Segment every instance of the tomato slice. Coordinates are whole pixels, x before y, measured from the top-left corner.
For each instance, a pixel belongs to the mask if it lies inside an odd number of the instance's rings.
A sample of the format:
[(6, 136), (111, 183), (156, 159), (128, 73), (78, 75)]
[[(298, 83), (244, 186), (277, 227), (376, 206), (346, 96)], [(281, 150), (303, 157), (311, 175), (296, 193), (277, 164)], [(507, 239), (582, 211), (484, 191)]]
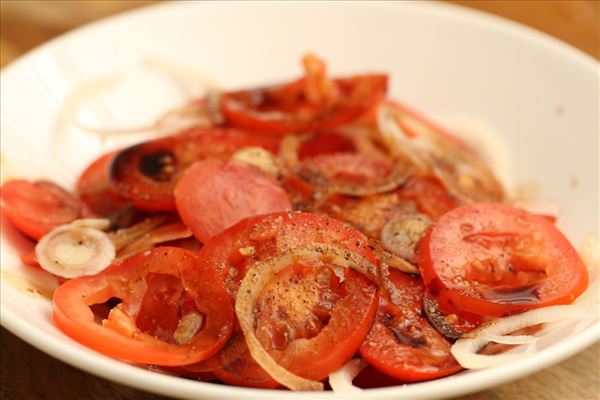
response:
[(184, 223), (193, 231), (195, 236), (199, 241), (204, 242), (242, 219), (256, 215), (285, 211), (291, 211), (291, 205), (285, 190), (279, 186), (274, 178), (254, 166), (240, 162), (225, 162), (218, 160), (207, 160), (196, 163), (188, 168), (179, 181), (174, 192), (177, 209)]
[(415, 213), (417, 210), (413, 201), (401, 198), (397, 192), (382, 194), (357, 198), (353, 198), (345, 196), (332, 196), (323, 204), (317, 210), (338, 219), (345, 221), (349, 223), (369, 237), (379, 239), (381, 231), (386, 223), (398, 215)]
[(306, 159), (301, 163), (299, 175), (317, 186), (342, 185), (347, 186), (365, 186), (363, 185), (375, 186), (379, 183), (385, 180), (392, 171), (393, 167), (391, 160), (381, 159), (357, 153), (334, 153), (332, 154), (323, 154), (310, 158)]
[(389, 277), (396, 288), (401, 301), (401, 307), (394, 305), (382, 296), (380, 298), (376, 321), (360, 348), (360, 354), (368, 363), (380, 371), (404, 382), (412, 382), (433, 379), (449, 375), (459, 371), (461, 367), (450, 353), (451, 344), (432, 327), (426, 319), (422, 317), (422, 303), (424, 287), (420, 280), (392, 270)]
[(233, 126), (276, 134), (294, 133), (330, 129), (353, 120), (368, 110), (383, 98), (387, 89), (388, 75), (377, 74), (330, 80), (325, 77), (325, 65), (313, 57), (306, 57), (304, 61), (307, 74), (304, 78), (282, 85), (231, 92), (222, 94), (220, 108), (228, 123)]
[(53, 183), (45, 181), (30, 182), (25, 180), (11, 180), (2, 185), (0, 192), (0, 197), (2, 201), (2, 209), (10, 222), (20, 231), (33, 239), (38, 240), (51, 230), (58, 226), (69, 223), (78, 218), (92, 216), (92, 214), (80, 199)]
[(423, 298), (423, 309), (431, 325), (440, 333), (444, 336), (450, 339), (457, 339), (475, 329), (485, 322), (487, 318), (455, 309), (448, 313), (449, 308), (446, 304), (446, 312), (441, 312), (437, 298), (426, 291)]
[(378, 388), (394, 386), (399, 386), (404, 383), (388, 375), (383, 373), (368, 364), (355, 378), (353, 381), (353, 385), (365, 389)]
[(475, 204), (454, 209), (441, 217), (437, 223), (421, 241), (418, 253), (419, 264), (423, 278), (430, 292), (438, 298), (440, 309), (448, 313), (451, 306), (477, 315), (498, 317), (534, 308), (570, 303), (586, 289), (588, 281), (588, 274), (585, 266), (573, 247), (560, 231), (548, 219), (509, 206), (498, 204)]
[(120, 197), (111, 185), (109, 174), (109, 169), (115, 155), (114, 151), (101, 156), (88, 166), (79, 178), (77, 183), (76, 190), (78, 195), (93, 211), (102, 216), (109, 216), (113, 214), (126, 204), (126, 200)]
[[(312, 379), (323, 379), (328, 373), (337, 369), (353, 356), (373, 321), (377, 300), (376, 286), (354, 271), (346, 271), (346, 279), (340, 287), (328, 270), (329, 266), (321, 266), (318, 270), (309, 265), (287, 266), (262, 292), (263, 302), (270, 298), (284, 299), (286, 293), (291, 293), (285, 305), (279, 299), (270, 306), (263, 305), (257, 317), (257, 332), (263, 330), (272, 334), (262, 335), (263, 345), (271, 351), (272, 356), (293, 372)], [(365, 237), (346, 224), (323, 216), (301, 213), (276, 213), (246, 219), (228, 229), (205, 244), (199, 254), (206, 263), (218, 269), (225, 279), (230, 294), (234, 297), (246, 270), (256, 263), (269, 259), (310, 242), (334, 244), (359, 254), (376, 264)], [(271, 387), (279, 386), (255, 362), (249, 354), (242, 332), (236, 332), (226, 347), (217, 355), (222, 366), (214, 372), (218, 378), (228, 383), (246, 386)], [(303, 317), (320, 321), (329, 317), (327, 326), (314, 336), (306, 338), (309, 334), (300, 322)], [(339, 297), (329, 315), (319, 305), (326, 296)], [(281, 349), (276, 346), (282, 345), (281, 338), (287, 334), (287, 338), (304, 336), (306, 340), (289, 342)], [(319, 272), (327, 276), (326, 282), (317, 291)], [(316, 298), (302, 298), (303, 294), (309, 293), (314, 288)], [(282, 319), (289, 321), (289, 331), (281, 325)], [(285, 280), (295, 276), (291, 281)]]
[(353, 153), (357, 150), (355, 146), (348, 136), (334, 131), (330, 131), (326, 132), (320, 132), (314, 135), (313, 135), (301, 144), (298, 151), (298, 156), (299, 160), (303, 160), (325, 154), (340, 153)]
[(175, 211), (175, 204), (173, 192), (177, 181), (185, 169), (193, 163), (207, 158), (228, 159), (233, 153), (241, 148), (249, 146), (257, 146), (276, 153), (278, 148), (278, 139), (258, 133), (250, 133), (238, 130), (221, 128), (194, 128), (179, 134), (139, 144), (128, 148), (118, 153), (112, 163), (110, 171), (110, 178), (114, 187), (120, 196), (132, 201), (136, 207), (149, 211)]
[(436, 178), (429, 176), (413, 176), (407, 182), (397, 193), (403, 199), (411, 200), (416, 203), (420, 212), (428, 215), (431, 219), (435, 221), (444, 214), (454, 208), (460, 205), (448, 192), (440, 182)]
[[(195, 363), (208, 358), (220, 350), (230, 337), (234, 326), (234, 317), (232, 304), (220, 276), (204, 264), (197, 255), (181, 248), (167, 247), (158, 247), (114, 264), (100, 274), (73, 279), (63, 284), (55, 291), (53, 301), (53, 318), (58, 327), (74, 339), (87, 346), (106, 355), (130, 362), (168, 366), (179, 366)], [(97, 323), (90, 306), (104, 303), (113, 298), (121, 299), (121, 303), (112, 309), (102, 324)]]

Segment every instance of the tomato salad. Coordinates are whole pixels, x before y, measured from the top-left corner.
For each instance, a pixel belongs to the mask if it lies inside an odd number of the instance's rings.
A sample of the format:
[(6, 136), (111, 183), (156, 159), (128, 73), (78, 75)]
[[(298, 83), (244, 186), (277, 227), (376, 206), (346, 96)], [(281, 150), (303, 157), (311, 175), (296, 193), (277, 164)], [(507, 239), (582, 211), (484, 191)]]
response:
[[(505, 190), (479, 154), (465, 142), (405, 106), (386, 98), (388, 75), (378, 73), (330, 79), (323, 62), (311, 54), (303, 57), (304, 77), (278, 85), (218, 93), (189, 103), (204, 123), (100, 156), (81, 174), (74, 193), (46, 181), (11, 180), (1, 188), (2, 213), (19, 231), (37, 242), (34, 253), (21, 256), (26, 264), (43, 268), (62, 281), (53, 298), (53, 320), (64, 333), (98, 352), (127, 362), (150, 365), (166, 373), (189, 378), (251, 387), (311, 390), (338, 389), (340, 373), (366, 387), (430, 380), (457, 373), (465, 367), (456, 346), (502, 318), (524, 315), (534, 309), (572, 303), (588, 286), (588, 275), (582, 260), (551, 218), (511, 206)], [(481, 343), (470, 356), (479, 356), (486, 346)]]

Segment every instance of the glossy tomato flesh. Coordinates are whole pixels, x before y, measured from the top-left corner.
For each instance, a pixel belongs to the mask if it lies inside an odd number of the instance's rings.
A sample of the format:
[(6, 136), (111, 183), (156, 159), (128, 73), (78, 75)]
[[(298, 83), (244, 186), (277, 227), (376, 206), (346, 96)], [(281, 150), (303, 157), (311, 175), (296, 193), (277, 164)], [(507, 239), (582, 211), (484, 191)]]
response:
[(427, 215), (434, 221), (438, 219), (443, 215), (452, 209), (460, 205), (448, 192), (440, 182), (436, 178), (428, 176), (413, 176), (397, 191), (400, 198), (413, 201), (417, 206), (419, 211)]
[(224, 93), (221, 99), (221, 111), (228, 122), (233, 126), (276, 134), (306, 132), (330, 129), (353, 120), (365, 112), (382, 99), (386, 92), (388, 79), (386, 75), (362, 75), (356, 77), (332, 80), (332, 90), (336, 92), (335, 100), (326, 104), (315, 104), (308, 99), (306, 91), (309, 84), (307, 79), (301, 79), (284, 85)]
[[(158, 247), (116, 263), (97, 275), (80, 277), (67, 281), (55, 291), (53, 301), (53, 318), (58, 327), (75, 340), (106, 355), (130, 362), (169, 366), (178, 366), (191, 364), (207, 359), (223, 347), (231, 335), (234, 325), (234, 317), (232, 304), (220, 276), (201, 262), (197, 255), (181, 248), (169, 247)], [(197, 314), (202, 323), (189, 333), (185, 342), (179, 342), (175, 333), (180, 323), (191, 311)], [(90, 307), (115, 298), (121, 300), (99, 324), (95, 320), (95, 316)]]
[(534, 308), (570, 303), (585, 290), (589, 281), (586, 268), (576, 251), (560, 231), (548, 219), (509, 206), (498, 204), (475, 204), (457, 208), (442, 216), (421, 242), (418, 256), (423, 278), (430, 292), (438, 298), (440, 309), (446, 312), (451, 306), (477, 315), (499, 317)]
[(23, 180), (12, 180), (3, 184), (0, 190), (0, 196), (2, 200), (2, 210), (7, 218), (19, 231), (32, 238), (38, 240), (51, 230), (61, 225), (69, 223), (78, 218), (89, 217), (93, 216), (85, 204), (80, 200), (60, 187), (50, 182), (44, 181), (31, 182)]
[(111, 152), (101, 156), (89, 165), (79, 178), (76, 187), (76, 191), (80, 199), (88, 205), (93, 211), (102, 216), (109, 216), (113, 214), (126, 204), (126, 200), (119, 196), (112, 186), (109, 175), (109, 168), (116, 153)]
[[(263, 303), (262, 313), (257, 316), (257, 330), (264, 326), (264, 333), (257, 333), (262, 339), (266, 348), (272, 349), (271, 355), (289, 364), (285, 367), (303, 376), (320, 379), (338, 368), (353, 356), (372, 323), (377, 301), (376, 287), (368, 280), (355, 272), (348, 272), (345, 283), (339, 286), (325, 265), (315, 269), (310, 266), (299, 265), (286, 268), (261, 291), (263, 300), (272, 296), (283, 299), (284, 293), (290, 293), (286, 303), (291, 307), (268, 307)], [(248, 268), (258, 262), (264, 261), (310, 242), (333, 244), (356, 253), (376, 263), (365, 237), (346, 224), (326, 217), (303, 213), (277, 213), (245, 219), (215, 237), (205, 244), (199, 254), (205, 262), (217, 268), (226, 281), (231, 296), (235, 297), (240, 282)], [(228, 383), (246, 386), (265, 387), (278, 387), (277, 383), (257, 365), (250, 355), (241, 332), (237, 332), (229, 343), (217, 356), (222, 366), (213, 373), (220, 379)], [(310, 302), (303, 296), (317, 285), (319, 272), (323, 272), (324, 282)], [(319, 305), (327, 296), (331, 296), (330, 301), (336, 300), (329, 317)], [(288, 333), (276, 322), (282, 315), (278, 313), (287, 313), (291, 325)], [(283, 347), (282, 337), (309, 337), (302, 347), (293, 339)], [(315, 327), (303, 326), (298, 315), (309, 316)], [(328, 318), (327, 326), (321, 330), (318, 321), (323, 321)], [(290, 320), (292, 313), (298, 317)], [(291, 357), (292, 349), (296, 355)]]
[(272, 152), (277, 153), (279, 139), (257, 133), (250, 133), (238, 130), (221, 128), (194, 128), (179, 134), (143, 143), (130, 147), (118, 153), (111, 164), (110, 173), (110, 178), (115, 189), (119, 195), (132, 201), (136, 207), (149, 211), (175, 211), (175, 202), (173, 194), (176, 183), (184, 171), (194, 162), (210, 158), (226, 160), (236, 151), (244, 147), (253, 146), (261, 147)]
[(451, 344), (431, 326), (427, 320), (422, 315), (422, 305), (424, 286), (420, 280), (393, 270), (390, 274), (390, 279), (396, 288), (400, 299), (400, 305), (395, 305), (383, 296), (380, 298), (376, 321), (360, 348), (360, 354), (368, 363), (380, 371), (397, 379), (404, 382), (412, 382), (433, 379), (452, 374), (462, 369), (450, 353)]

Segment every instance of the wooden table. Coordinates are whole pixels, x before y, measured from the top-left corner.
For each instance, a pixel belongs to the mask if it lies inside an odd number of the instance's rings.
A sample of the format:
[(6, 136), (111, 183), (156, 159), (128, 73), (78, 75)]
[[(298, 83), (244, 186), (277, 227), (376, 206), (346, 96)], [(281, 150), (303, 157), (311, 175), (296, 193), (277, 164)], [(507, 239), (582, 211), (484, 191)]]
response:
[[(167, 398), (146, 393), (104, 380), (71, 367), (44, 354), (2, 329), (0, 348), (1, 360), (1, 376), (0, 399), (15, 400), (42, 399), (50, 400), (69, 399), (155, 400)], [(85, 2), (67, 1), (60, 2), (14, 1), (3, 0), (1, 4), (1, 66), (5, 65), (21, 54), (54, 36), (89, 21), (121, 11), (147, 4), (154, 1), (125, 1), (117, 2), (89, 1)], [(584, 51), (596, 58), (600, 58), (600, 1), (451, 1), (459, 4), (496, 14), (534, 27), (557, 37)], [(570, 359), (537, 374), (482, 392), (460, 398), (464, 400), (516, 400), (520, 399), (551, 400), (591, 400), (600, 398), (600, 344), (596, 344)]]

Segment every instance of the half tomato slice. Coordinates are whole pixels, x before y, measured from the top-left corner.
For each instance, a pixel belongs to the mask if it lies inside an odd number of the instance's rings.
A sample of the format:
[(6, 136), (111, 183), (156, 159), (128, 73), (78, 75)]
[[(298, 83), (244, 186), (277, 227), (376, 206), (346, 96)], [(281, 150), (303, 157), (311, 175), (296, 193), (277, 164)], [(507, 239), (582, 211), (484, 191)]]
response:
[[(234, 317), (232, 304), (220, 276), (201, 262), (197, 255), (184, 249), (172, 247), (159, 247), (133, 256), (113, 265), (98, 275), (73, 279), (64, 283), (55, 291), (53, 301), (53, 318), (58, 327), (74, 339), (87, 346), (106, 355), (129, 362), (167, 366), (179, 366), (191, 364), (207, 359), (219, 351), (229, 339), (234, 327)], [(114, 306), (105, 317), (93, 314), (92, 306), (110, 304)]]

